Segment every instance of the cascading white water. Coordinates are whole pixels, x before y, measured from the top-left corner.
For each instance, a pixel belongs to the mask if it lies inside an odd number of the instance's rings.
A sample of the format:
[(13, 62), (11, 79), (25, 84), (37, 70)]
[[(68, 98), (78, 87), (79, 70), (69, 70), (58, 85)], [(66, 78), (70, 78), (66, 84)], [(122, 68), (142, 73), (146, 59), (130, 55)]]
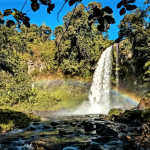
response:
[(112, 50), (112, 46), (110, 47), (109, 47), (103, 52), (99, 61), (98, 60), (98, 65), (94, 73), (93, 80), (93, 82), (91, 86), (89, 97), (90, 105), (91, 105), (89, 110), (88, 113), (94, 114), (98, 114), (102, 113), (103, 114), (107, 114), (109, 110), (109, 102), (110, 84), (110, 80), (112, 67), (111, 54)]
[[(118, 58), (119, 60), (119, 55), (118, 44), (116, 44), (116, 88), (118, 93), (119, 81), (119, 61)], [(119, 104), (118, 100), (119, 102), (118, 98), (119, 98), (117, 94), (117, 106), (115, 107), (118, 107), (118, 102)]]

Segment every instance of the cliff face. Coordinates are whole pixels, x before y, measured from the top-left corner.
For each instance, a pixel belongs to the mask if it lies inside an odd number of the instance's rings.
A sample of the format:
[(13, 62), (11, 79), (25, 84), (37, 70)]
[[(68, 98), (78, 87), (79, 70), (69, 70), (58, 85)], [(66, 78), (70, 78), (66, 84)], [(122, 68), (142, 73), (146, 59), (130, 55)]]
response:
[(142, 98), (140, 101), (139, 106), (138, 104), (138, 109), (143, 109), (150, 108), (150, 98)]
[(45, 67), (45, 63), (41, 62), (40, 58), (39, 60), (35, 60), (35, 61), (30, 60), (27, 62), (28, 66), (28, 74), (31, 74), (32, 71), (36, 69), (41, 72), (46, 66)]

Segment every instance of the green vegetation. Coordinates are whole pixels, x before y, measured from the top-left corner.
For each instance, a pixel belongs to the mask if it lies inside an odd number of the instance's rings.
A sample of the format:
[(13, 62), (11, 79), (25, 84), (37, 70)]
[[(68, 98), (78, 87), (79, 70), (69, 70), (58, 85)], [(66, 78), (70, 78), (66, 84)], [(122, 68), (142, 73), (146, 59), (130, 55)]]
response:
[[(9, 28), (7, 24), (0, 23), (0, 108), (7, 108), (22, 111), (47, 110), (52, 111), (56, 111), (63, 108), (66, 109), (75, 107), (87, 99), (88, 90), (84, 86), (82, 87), (67, 84), (63, 84), (57, 87), (49, 88), (41, 88), (37, 85), (32, 88), (32, 84), (39, 76), (47, 79), (47, 76), (53, 76), (57, 79), (73, 78), (77, 77), (80, 79), (90, 80), (92, 77), (97, 63), (102, 53), (106, 48), (115, 42), (108, 39), (109, 36), (107, 32), (110, 27), (107, 21), (103, 19), (104, 27), (103, 33), (97, 29), (97, 22), (89, 24), (89, 16), (88, 12), (94, 13), (93, 8), (102, 8), (102, 4), (96, 2), (92, 2), (88, 4), (86, 11), (83, 5), (79, 5), (63, 17), (63, 24), (56, 27), (54, 31), (44, 23), (40, 26), (32, 23), (28, 29), (28, 22), (19, 23), (21, 28), (17, 28), (16, 24), (11, 25)], [(116, 53), (114, 50), (112, 57), (113, 61), (112, 84), (116, 85), (116, 70), (119, 70), (119, 86), (136, 93), (140, 96), (149, 97), (150, 95), (150, 51), (149, 47), (150, 43), (150, 26), (148, 21), (147, 21), (149, 10), (139, 8), (124, 16), (119, 25), (119, 37), (121, 41), (119, 45), (119, 68), (116, 68)], [(44, 68), (43, 71), (36, 66), (28, 75), (29, 67), (27, 64), (30, 60), (34, 67), (35, 62), (43, 64)], [(119, 111), (116, 110), (109, 114), (110, 118), (115, 112), (115, 115), (120, 115)], [(11, 120), (7, 128), (11, 128), (15, 123)], [(0, 19), (3, 19), (4, 15), (0, 12)], [(52, 33), (56, 39), (50, 40)], [(4, 129), (5, 124), (1, 125)], [(18, 11), (14, 10), (15, 14)]]
[[(88, 96), (89, 84), (83, 84), (77, 81), (75, 82), (76, 81), (66, 80), (54, 80), (50, 82), (39, 81), (35, 83), (35, 87), (37, 88), (33, 88), (36, 94), (35, 99), (37, 100), (32, 103), (22, 103), (13, 105), (11, 108), (10, 107), (9, 105), (2, 106), (2, 108), (7, 108), (14, 110), (25, 111), (25, 112), (38, 111), (56, 111), (62, 109), (68, 109), (76, 107), (84, 101), (87, 100)], [(52, 82), (54, 85), (51, 86)]]
[[(149, 68), (150, 62), (150, 50), (149, 46), (150, 42), (150, 32), (149, 19), (148, 21), (149, 15), (149, 7), (147, 7), (147, 9), (142, 10), (144, 9), (139, 8), (129, 14), (126, 14), (121, 22), (118, 27), (119, 27), (120, 31), (119, 32), (119, 36), (122, 40), (119, 44), (119, 67), (117, 68), (119, 72), (119, 86), (128, 90), (136, 94), (141, 97), (149, 97), (150, 95), (150, 66)], [(113, 58), (113, 75), (112, 79), (114, 86), (115, 84), (115, 79), (116, 73), (115, 75), (116, 69), (116, 51), (114, 51)]]
[(150, 121), (150, 109), (140, 110), (125, 110), (124, 112), (122, 111), (123, 112), (116, 110), (118, 109), (111, 109), (108, 114), (109, 114), (108, 116), (111, 121), (112, 117), (115, 117), (113, 118), (116, 122), (117, 121), (125, 123), (130, 123), (135, 120), (137, 120), (141, 122), (146, 122)]
[[(67, 85), (50, 90), (44, 91), (40, 89), (32, 88), (31, 84), (37, 77), (42, 76), (52, 75), (59, 78), (60, 74), (63, 78), (68, 77), (77, 77), (87, 79), (91, 79), (94, 71), (93, 67), (94, 68), (100, 56), (106, 47), (110, 46), (113, 42), (108, 40), (106, 33), (109, 27), (103, 33), (97, 30), (95, 23), (90, 27), (88, 24), (88, 12), (84, 9), (83, 5), (78, 5), (76, 9), (72, 11), (68, 12), (63, 18), (64, 24), (61, 26), (57, 26), (53, 32), (50, 27), (43, 23), (39, 28), (36, 24), (31, 24), (29, 29), (24, 24), (20, 24), (20, 28), (18, 30), (16, 25), (14, 24), (10, 27), (4, 24), (0, 24), (0, 74), (1, 72), (0, 81), (0, 103), (1, 107), (6, 108), (12, 107), (13, 108), (17, 106), (24, 110), (39, 110), (37, 109), (46, 110), (57, 110), (63, 107), (67, 108), (71, 107), (76, 106), (82, 102), (82, 101), (87, 99), (87, 93), (79, 93), (78, 89), (73, 89)], [(42, 72), (37, 66), (28, 76), (28, 67), (27, 63), (29, 61), (41, 63), (43, 63), (44, 69)], [(93, 2), (88, 4), (88, 11), (92, 11), (92, 8), (96, 6), (101, 9), (102, 5), (99, 3)], [(75, 14), (72, 18), (68, 29), (68, 21), (74, 11)], [(54, 40), (50, 40), (51, 34), (52, 32), (56, 38)], [(2, 20), (5, 14), (0, 13)], [(68, 31), (64, 33), (67, 27)]]
[(114, 116), (112, 115), (118, 115), (118, 116), (124, 112), (120, 109), (114, 108), (110, 110), (108, 114), (108, 117), (111, 118)]
[(0, 133), (3, 132), (5, 132), (15, 128), (23, 128), (28, 126), (31, 121), (39, 120), (40, 122), (40, 117), (38, 118), (31, 114), (25, 114), (21, 112), (18, 112), (6, 109), (0, 109)]

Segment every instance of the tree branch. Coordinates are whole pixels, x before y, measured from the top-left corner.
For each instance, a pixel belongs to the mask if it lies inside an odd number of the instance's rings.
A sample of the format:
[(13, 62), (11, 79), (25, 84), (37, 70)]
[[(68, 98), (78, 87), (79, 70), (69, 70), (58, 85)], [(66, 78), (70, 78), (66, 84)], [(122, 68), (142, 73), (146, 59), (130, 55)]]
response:
[(57, 15), (57, 19), (59, 23), (59, 14), (65, 5), (66, 4), (66, 0), (63, 5)]
[(26, 0), (21, 10), (21, 13), (24, 7), (27, 2), (27, 0)]
[(71, 17), (69, 21), (69, 23), (67, 27), (65, 32), (63, 34), (60, 40), (58, 47), (58, 52), (59, 50), (59, 48), (61, 41), (62, 40), (64, 35), (67, 31), (70, 24), (72, 18), (76, 9), (77, 5), (77, 2), (76, 4)]
[(25, 12), (26, 13), (30, 11), (31, 9), (31, 8)]

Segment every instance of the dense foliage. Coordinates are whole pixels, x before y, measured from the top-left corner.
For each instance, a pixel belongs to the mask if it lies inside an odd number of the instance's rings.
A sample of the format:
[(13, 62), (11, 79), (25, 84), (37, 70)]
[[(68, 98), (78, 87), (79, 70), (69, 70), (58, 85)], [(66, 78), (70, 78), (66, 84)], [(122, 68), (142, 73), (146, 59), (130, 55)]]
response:
[(141, 96), (150, 96), (150, 51), (149, 47), (150, 41), (150, 29), (149, 22), (147, 18), (149, 17), (149, 10), (147, 9), (144, 10), (139, 8), (135, 11), (129, 14), (125, 15), (119, 26), (118, 26), (120, 30), (119, 33), (119, 37), (123, 39), (119, 45), (119, 50), (120, 48), (119, 55), (119, 62), (120, 86), (125, 86), (125, 88), (129, 89), (129, 90), (134, 92)]
[[(43, 76), (47, 73), (57, 76), (61, 73), (64, 77), (69, 76), (73, 77), (76, 76), (84, 78), (92, 78), (97, 62), (103, 52), (106, 48), (114, 43), (114, 41), (107, 40), (109, 36), (107, 32), (110, 27), (110, 24), (114, 22), (113, 18), (107, 19), (110, 14), (111, 17), (112, 10), (107, 7), (102, 9), (102, 4), (94, 2), (90, 2), (85, 8), (81, 3), (63, 17), (63, 24), (56, 27), (54, 31), (44, 23), (40, 26), (32, 23), (28, 29), (28, 22), (23, 21), (23, 23), (19, 22), (19, 27), (10, 21), (11, 25), (2, 22), (4, 16), (6, 16), (10, 14), (10, 10), (3, 13), (0, 12), (0, 74), (1, 72), (0, 81), (0, 93), (1, 95), (0, 104), (6, 104), (12, 105), (20, 103), (35, 103), (39, 98), (42, 99), (42, 97), (35, 89), (30, 86), (33, 79), (33, 76), (36, 77), (41, 74)], [(121, 40), (119, 47), (119, 68), (116, 67), (116, 53), (113, 54), (113, 83), (115, 86), (115, 73), (116, 69), (119, 69), (120, 86), (133, 90), (140, 94), (140, 96), (149, 96), (150, 92), (150, 55), (149, 46), (150, 40), (149, 36), (150, 34), (149, 22), (145, 20), (147, 19), (149, 10), (137, 9), (136, 10), (124, 16), (119, 25), (119, 36), (118, 41)], [(35, 69), (29, 76), (27, 62), (34, 61), (43, 62), (45, 67), (44, 71), (40, 72), (42, 70)], [(129, 6), (122, 1), (117, 8), (123, 7), (120, 13), (124, 14), (123, 10), (130, 10)], [(98, 10), (106, 12), (103, 15), (100, 20), (98, 16), (89, 16), (89, 14), (97, 14), (93, 11), (100, 11)], [(101, 28), (103, 26), (103, 30), (96, 29), (102, 20)], [(36, 11), (35, 4), (32, 4), (31, 8)], [(52, 33), (56, 39), (50, 40)], [(17, 10), (11, 13), (15, 17)], [(52, 97), (46, 94), (47, 99)], [(130, 79), (131, 83), (127, 84)], [(129, 2), (134, 3), (134, 0)]]

